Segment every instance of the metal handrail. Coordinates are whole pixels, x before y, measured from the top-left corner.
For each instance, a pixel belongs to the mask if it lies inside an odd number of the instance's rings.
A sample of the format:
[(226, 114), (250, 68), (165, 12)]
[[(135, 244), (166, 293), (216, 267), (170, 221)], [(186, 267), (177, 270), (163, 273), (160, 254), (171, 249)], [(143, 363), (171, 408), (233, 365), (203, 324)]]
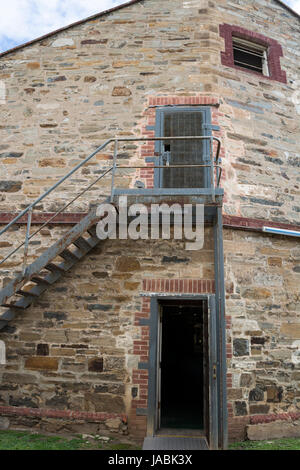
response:
[[(219, 164), (219, 159), (221, 144), (220, 139), (214, 136), (177, 136), (175, 137), (152, 137), (138, 138), (134, 137), (122, 138), (112, 138), (107, 140), (93, 152), (58, 181), (40, 196), (4, 227), (0, 232), (0, 236), (4, 233), (16, 222), (22, 217), (28, 213), (27, 227), (25, 241), (16, 248), (0, 261), (0, 265), (6, 261), (11, 256), (23, 246), (25, 245), (23, 265), (23, 273), (26, 268), (26, 262), (29, 240), (58, 215), (107, 174), (112, 172), (111, 193), (111, 199), (114, 192), (114, 177), (117, 169), (128, 168), (138, 169), (139, 168), (150, 168), (146, 166), (121, 166), (117, 165), (117, 151), (119, 142), (129, 142), (133, 141), (140, 142), (152, 141), (195, 140), (210, 140), (210, 164), (188, 165), (171, 165), (165, 166), (159, 165), (155, 166), (151, 166), (151, 169), (160, 168), (176, 168), (199, 167), (211, 167), (211, 180), (213, 189), (215, 181), (214, 168), (220, 173), (217, 176), (217, 187), (219, 185), (222, 169)], [(34, 233), (30, 235), (30, 229), (32, 218), (32, 214), (34, 207), (83, 166), (98, 153), (113, 142), (115, 143), (114, 149), (113, 166), (104, 171), (99, 177), (58, 211), (40, 227)], [(217, 142), (216, 156), (213, 160), (213, 141)]]

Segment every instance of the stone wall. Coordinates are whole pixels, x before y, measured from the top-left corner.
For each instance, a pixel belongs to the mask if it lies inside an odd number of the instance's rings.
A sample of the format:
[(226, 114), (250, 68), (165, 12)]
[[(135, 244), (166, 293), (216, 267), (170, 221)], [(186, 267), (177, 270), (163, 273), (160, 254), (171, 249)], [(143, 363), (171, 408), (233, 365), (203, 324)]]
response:
[(250, 423), (249, 416), (275, 414), (299, 412), (300, 404), (300, 362), (299, 358), (300, 318), (299, 289), (300, 281), (299, 266), (300, 246), (295, 240), (284, 237), (270, 236), (240, 231), (224, 230), (224, 244), (226, 277), (227, 283), (231, 283), (227, 290), (226, 299), (226, 307), (228, 326), (227, 332), (229, 345), (227, 353), (229, 421), (232, 437), (244, 437), (246, 425)]
[[(78, 25), (2, 57), (0, 61), (0, 80), (6, 84), (6, 102), (0, 105), (1, 212), (15, 212), (23, 208), (107, 139), (114, 136), (152, 136), (156, 107), (173, 104), (211, 106), (222, 139), (225, 199), (225, 214), (299, 224), (299, 97), (298, 44), (299, 20), (276, 2), (263, 0), (212, 1), (208, 0), (147, 0)], [(146, 399), (145, 391), (134, 381), (146, 379), (134, 375), (139, 357), (134, 352), (134, 341), (144, 341), (135, 322), (135, 313), (141, 311), (142, 279), (213, 280), (213, 248), (208, 230), (204, 251), (187, 252), (179, 241), (151, 242), (131, 241), (105, 242), (53, 287), (22, 316), (18, 316), (1, 336), (7, 347), (7, 364), (0, 369), (0, 404), (2, 408), (53, 409), (62, 412), (75, 409), (106, 428), (105, 420), (117, 419), (122, 430), (125, 415), (130, 415), (132, 402)], [(232, 438), (243, 438), (253, 415), (292, 413), (299, 410), (299, 365), (295, 354), (299, 339), (299, 249), (295, 240), (226, 229), (224, 233), (225, 240), (228, 385), (230, 429)], [(243, 27), (278, 41), (283, 50), (281, 65), (288, 82), (273, 81), (221, 64), (221, 53), (226, 48), (219, 28), (223, 23)], [(112, 151), (108, 149), (98, 155), (53, 195), (39, 205), (38, 210), (51, 212), (67, 202), (111, 165)], [(123, 165), (141, 164), (153, 150), (151, 146), (121, 144), (118, 156)], [(110, 179), (106, 178), (69, 208), (74, 212), (85, 211), (110, 191)], [(31, 247), (29, 262), (62, 235), (67, 226), (56, 225), (43, 230)], [(149, 187), (152, 183), (151, 173), (125, 169), (117, 178), (117, 186), (133, 186), (136, 179), (144, 178)], [(8, 251), (26, 231), (23, 225), (1, 239), (0, 247)], [(20, 258), (16, 257), (4, 265), (4, 284), (20, 267)], [(38, 416), (30, 425), (46, 426), (50, 418)], [(138, 432), (144, 432), (145, 416), (140, 416), (136, 423)]]
[[(29, 203), (109, 137), (118, 136), (142, 136), (145, 129), (151, 96), (213, 96), (218, 98), (222, 140), (226, 155), (223, 160), (226, 196), (225, 211), (230, 214), (299, 223), (298, 201), (299, 191), (296, 171), (299, 166), (297, 143), (299, 139), (299, 84), (297, 42), (299, 31), (299, 20), (276, 2), (261, 0), (218, 1), (198, 0), (187, 2), (180, 0), (146, 0), (63, 31), (1, 58), (0, 79), (6, 86), (6, 103), (1, 105), (1, 140), (0, 155), (3, 171), (0, 186), (2, 192), (1, 211), (15, 211)], [(281, 66), (287, 77), (287, 83), (283, 83), (225, 66), (221, 62), (221, 54), (225, 46), (219, 27), (224, 23), (236, 25), (277, 40), (282, 47)], [(41, 210), (51, 210), (60, 206), (111, 164), (111, 151), (105, 150), (74, 176), (72, 183), (66, 183), (57, 194), (40, 205)], [(109, 191), (109, 179), (105, 178), (88, 196), (76, 202), (71, 210), (85, 210), (91, 201), (99, 201), (99, 195)], [(120, 159), (123, 164), (140, 162), (142, 155), (139, 147), (127, 145), (120, 149)], [(118, 185), (134, 185), (135, 171), (126, 170), (125, 178), (116, 180)]]
[[(169, 281), (165, 291), (176, 292), (175, 283), (179, 280), (188, 282), (181, 287), (181, 292), (212, 292), (214, 281), (212, 230), (206, 229), (204, 251), (186, 251), (184, 242), (176, 240), (149, 241), (113, 240), (104, 242), (52, 287), (23, 314), (18, 316), (1, 333), (1, 339), (5, 341), (7, 364), (0, 369), (0, 409), (2, 414), (10, 416), (9, 407), (53, 410), (54, 415), (50, 416), (30, 412), (29, 416), (13, 418), (13, 422), (46, 427), (49, 420), (57, 418), (54, 410), (61, 411), (66, 424), (64, 429), (76, 429), (70, 422), (72, 417), (63, 413), (69, 410), (76, 412), (86, 412), (92, 414), (80, 419), (92, 422), (101, 420), (97, 413), (105, 413), (105, 420), (131, 415), (132, 400), (140, 407), (146, 392), (136, 379), (134, 371), (138, 369), (138, 363), (147, 356), (148, 344), (147, 340), (141, 357), (141, 342), (145, 340), (144, 332), (135, 320), (143, 311), (141, 292), (148, 291), (147, 279), (164, 279)], [(131, 432), (136, 435), (145, 430), (137, 425)], [(155, 285), (155, 291), (164, 290), (160, 282), (160, 289)], [(204, 284), (198, 287), (198, 280), (204, 280)], [(197, 286), (193, 286), (193, 280), (197, 280)]]

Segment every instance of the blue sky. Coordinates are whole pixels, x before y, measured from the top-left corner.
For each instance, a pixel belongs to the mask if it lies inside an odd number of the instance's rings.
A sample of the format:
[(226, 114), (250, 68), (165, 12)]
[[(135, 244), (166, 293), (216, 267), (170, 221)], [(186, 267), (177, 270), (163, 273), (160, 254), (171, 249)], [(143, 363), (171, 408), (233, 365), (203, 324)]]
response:
[[(0, 52), (4, 51), (74, 22), (99, 12), (121, 4), (126, 0), (6, 0), (0, 0), (1, 4), (0, 27)], [(285, 0), (286, 3), (300, 14), (300, 0)]]

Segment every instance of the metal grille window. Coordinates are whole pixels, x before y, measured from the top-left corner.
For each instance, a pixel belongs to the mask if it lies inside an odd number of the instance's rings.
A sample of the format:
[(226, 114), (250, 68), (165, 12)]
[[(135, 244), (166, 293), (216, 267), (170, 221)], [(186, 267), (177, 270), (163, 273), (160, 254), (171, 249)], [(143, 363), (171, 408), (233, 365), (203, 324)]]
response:
[[(210, 186), (209, 169), (206, 167), (194, 167), (189, 168), (189, 165), (201, 165), (206, 164), (210, 161), (208, 140), (171, 140), (162, 142), (161, 141), (157, 150), (160, 154), (160, 163), (164, 166), (182, 166), (178, 168), (165, 168), (159, 171), (159, 186), (166, 188), (204, 188)], [(210, 114), (210, 109), (176, 108), (166, 108), (157, 111), (157, 116), (156, 135), (168, 137), (199, 136), (211, 135)], [(182, 164), (186, 165), (183, 169)]]
[[(164, 134), (166, 137), (179, 136), (202, 136), (202, 114), (190, 112), (178, 113), (169, 113), (165, 115), (164, 124)], [(184, 164), (188, 165), (193, 164), (198, 164), (203, 162), (203, 141), (184, 140), (182, 141), (171, 141), (165, 144), (165, 150), (170, 152), (172, 164), (176, 165)], [(204, 187), (203, 176), (203, 168), (185, 168), (164, 170), (164, 187)]]
[(233, 48), (234, 64), (241, 67), (251, 70), (266, 76), (269, 76), (267, 54), (267, 47), (260, 44), (255, 43), (236, 37), (232, 37)]

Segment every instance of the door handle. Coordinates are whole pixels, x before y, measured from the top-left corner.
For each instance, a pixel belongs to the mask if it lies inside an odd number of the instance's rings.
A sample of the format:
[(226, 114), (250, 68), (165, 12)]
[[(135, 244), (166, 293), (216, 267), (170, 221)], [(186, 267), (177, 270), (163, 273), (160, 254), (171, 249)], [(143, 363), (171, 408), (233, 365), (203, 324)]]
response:
[(216, 380), (217, 378), (217, 365), (215, 364), (213, 364), (213, 379)]
[(169, 151), (164, 152), (162, 155), (162, 159), (164, 165), (165, 162), (165, 166), (169, 166), (170, 164), (170, 155), (171, 155)]

